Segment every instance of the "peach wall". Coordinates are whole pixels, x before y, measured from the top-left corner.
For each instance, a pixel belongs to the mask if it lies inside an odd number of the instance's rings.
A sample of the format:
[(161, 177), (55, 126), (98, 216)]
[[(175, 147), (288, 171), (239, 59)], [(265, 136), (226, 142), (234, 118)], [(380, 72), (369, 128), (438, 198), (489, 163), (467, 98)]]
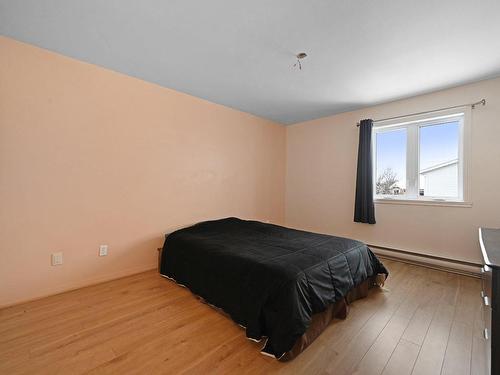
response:
[[(500, 78), (307, 122), (287, 127), (187, 95), (5, 38), (0, 39), (0, 306), (38, 297), (156, 267), (156, 248), (162, 244), (164, 233), (194, 222), (215, 217), (236, 216), (287, 224), (291, 226), (361, 239), (368, 243), (475, 262), (480, 260), (477, 236), (477, 226), (500, 227), (500, 171)], [(471, 168), (472, 208), (413, 206), (381, 204), (376, 205), (378, 223), (374, 226), (352, 223), (358, 131), (354, 124), (363, 117), (382, 118), (476, 101), (485, 97), (488, 105), (473, 111)], [(64, 251), (64, 265), (55, 267), (50, 265), (50, 252)], [(109, 256), (97, 257), (99, 244), (109, 244)]]
[[(205, 219), (230, 216), (284, 222), (285, 151), (286, 129), (281, 125), (95, 66), (84, 63), (0, 36), (0, 305), (5, 305), (156, 267), (156, 248), (162, 244), (164, 232)], [(50, 266), (50, 253), (64, 251), (64, 265)], [(109, 244), (109, 256), (97, 257), (99, 244)]]
[[(476, 262), (481, 261), (477, 235), (478, 226), (500, 227), (500, 78), (417, 97), (293, 125), (287, 128), (287, 172), (286, 195), (286, 221), (287, 225), (360, 239), (371, 244), (424, 253), (455, 259)], [(391, 204), (376, 204), (376, 225), (353, 223), (353, 214), (358, 136), (357, 121), (364, 118), (384, 118), (478, 101), (485, 97), (488, 105), (472, 110), (471, 168), (472, 208), (423, 206)]]

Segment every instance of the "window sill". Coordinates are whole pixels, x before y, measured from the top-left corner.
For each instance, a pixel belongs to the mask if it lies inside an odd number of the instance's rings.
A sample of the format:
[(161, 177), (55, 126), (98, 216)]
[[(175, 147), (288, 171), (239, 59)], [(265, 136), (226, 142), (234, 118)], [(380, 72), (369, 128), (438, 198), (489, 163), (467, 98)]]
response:
[(472, 202), (458, 201), (434, 200), (427, 200), (407, 199), (378, 198), (374, 199), (374, 204), (384, 204), (407, 205), (413, 205), (434, 206), (457, 207), (468, 208), (472, 208)]

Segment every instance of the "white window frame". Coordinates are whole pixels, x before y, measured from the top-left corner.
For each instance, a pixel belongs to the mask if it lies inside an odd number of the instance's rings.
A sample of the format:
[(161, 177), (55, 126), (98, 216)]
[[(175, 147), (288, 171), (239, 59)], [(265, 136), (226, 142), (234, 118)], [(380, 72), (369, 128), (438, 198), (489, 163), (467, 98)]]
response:
[[(471, 122), (471, 107), (463, 107), (411, 116), (400, 117), (396, 119), (374, 122), (372, 133), (373, 183), (374, 203), (405, 204), (472, 207), (469, 173)], [(431, 126), (441, 123), (445, 120), (452, 120), (460, 118), (459, 128), (458, 173), (458, 197), (432, 197), (419, 195), (419, 163), (420, 127)], [(376, 195), (376, 172), (377, 166), (376, 153), (377, 147), (376, 143), (377, 133), (406, 128), (407, 135), (406, 156), (406, 195)]]

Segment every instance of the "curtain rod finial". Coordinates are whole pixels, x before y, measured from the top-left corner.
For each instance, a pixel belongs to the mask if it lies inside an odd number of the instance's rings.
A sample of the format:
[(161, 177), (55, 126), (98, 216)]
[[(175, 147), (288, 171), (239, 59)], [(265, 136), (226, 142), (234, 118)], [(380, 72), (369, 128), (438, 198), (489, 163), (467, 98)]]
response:
[(478, 105), (480, 104), (484, 106), (486, 105), (486, 99), (483, 98), (483, 99), (476, 103), (472, 104), (471, 108), (472, 106), (472, 110), (473, 109)]

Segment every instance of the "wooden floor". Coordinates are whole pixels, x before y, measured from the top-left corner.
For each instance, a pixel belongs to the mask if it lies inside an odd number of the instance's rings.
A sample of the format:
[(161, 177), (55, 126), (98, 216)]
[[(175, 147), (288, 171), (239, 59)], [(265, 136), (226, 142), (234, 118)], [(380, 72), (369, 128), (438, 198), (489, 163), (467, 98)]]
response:
[(284, 364), (259, 353), (260, 344), (247, 340), (243, 330), (226, 317), (196, 299), (190, 292), (152, 271), (58, 295), (0, 310), (0, 374), (7, 374), (125, 374), (130, 373), (257, 374), (266, 373), (315, 374), (454, 374), (483, 374), (485, 365), (484, 341), (481, 335), (482, 319), (479, 280), (391, 261), (384, 261), (391, 273), (385, 288), (372, 290), (368, 298), (354, 302), (347, 320), (334, 322), (309, 348), (293, 361)]

